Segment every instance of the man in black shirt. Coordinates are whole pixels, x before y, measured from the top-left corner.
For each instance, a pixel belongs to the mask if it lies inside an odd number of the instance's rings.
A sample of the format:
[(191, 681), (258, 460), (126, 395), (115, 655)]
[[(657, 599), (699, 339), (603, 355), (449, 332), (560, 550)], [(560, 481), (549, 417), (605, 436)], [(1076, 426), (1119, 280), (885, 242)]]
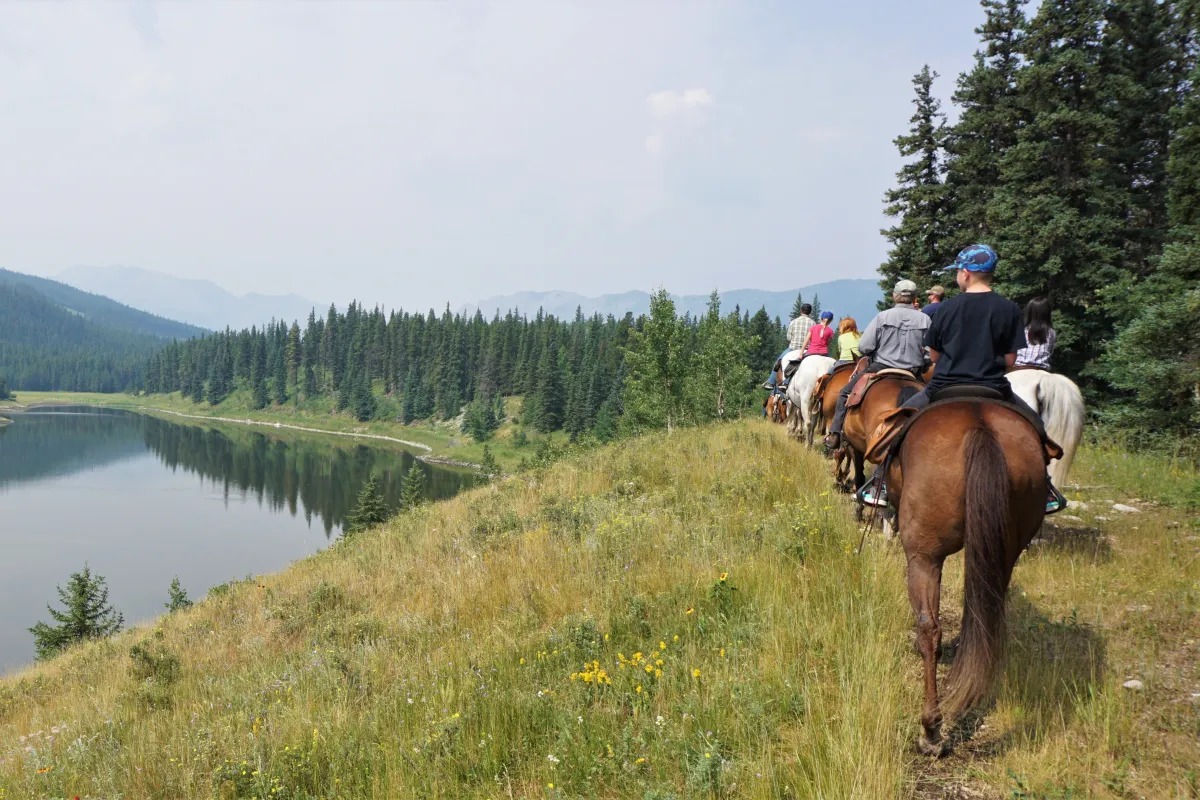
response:
[[(1018, 350), (1025, 346), (1023, 315), (1019, 305), (992, 291), (991, 286), (998, 257), (991, 247), (976, 244), (964, 249), (947, 270), (955, 270), (961, 294), (942, 303), (925, 335), (924, 342), (935, 365), (934, 373), (926, 388), (910, 399), (903, 406), (920, 409), (936, 399), (937, 393), (949, 386), (965, 384), (979, 385), (999, 391), (1006, 401), (1025, 409), (1033, 419), (1038, 419), (1038, 414), (1013, 392), (1005, 374), (1015, 361)], [(1060, 510), (1066, 504), (1051, 486), (1047, 514)]]

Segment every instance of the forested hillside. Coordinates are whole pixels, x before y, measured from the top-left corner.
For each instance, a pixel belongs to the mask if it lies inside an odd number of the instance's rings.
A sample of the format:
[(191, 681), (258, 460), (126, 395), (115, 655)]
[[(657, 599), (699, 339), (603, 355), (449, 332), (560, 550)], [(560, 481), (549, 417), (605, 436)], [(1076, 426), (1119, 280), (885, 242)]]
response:
[(937, 74), (927, 67), (914, 78), (916, 107), (909, 132), (895, 139), (902, 155), (912, 159), (898, 174), (899, 185), (886, 196), (887, 210), (899, 223), (883, 232), (892, 245), (879, 285), (889, 287), (898, 277), (911, 278), (923, 287), (946, 281), (931, 272), (951, 263), (958, 249), (977, 241), (991, 244), (1000, 255), (997, 288), (1021, 304), (1039, 295), (1052, 300), (1058, 341), (1054, 367), (1080, 379), (1109, 417), (1147, 429), (1200, 430), (1200, 108), (1197, 92), (1200, 6), (1196, 0), (1047, 0), (1029, 17), (1024, 0), (983, 0), (987, 20), (978, 30), (980, 44), (973, 70), (959, 76), (953, 98), (959, 122), (949, 125), (932, 90)]
[(27, 286), (56, 305), (74, 312), (99, 325), (117, 330), (150, 335), (166, 339), (174, 338), (185, 339), (201, 335), (205, 331), (195, 326), (174, 321), (124, 305), (107, 297), (82, 291), (64, 283), (40, 277), (0, 269), (0, 285)]
[[(532, 319), (515, 310), (487, 321), (478, 311), (472, 316), (397, 311), (390, 314), (353, 303), (343, 314), (332, 307), (323, 319), (311, 313), (305, 325), (280, 323), (171, 344), (149, 360), (144, 388), (150, 393), (181, 392), (196, 401), (220, 402), (239, 385), (251, 390), (254, 408), (333, 395), (339, 408), (365, 419), (455, 418), (465, 406), (475, 426), (487, 428), (503, 395), (525, 395), (522, 422), (541, 432), (563, 429), (573, 435), (594, 430), (602, 439), (612, 435), (624, 411), (627, 353), (633, 353), (646, 386), (632, 395), (637, 406), (630, 420), (650, 424), (733, 415), (748, 407), (752, 382), (760, 380), (785, 344), (783, 323), (760, 310), (752, 315), (737, 308), (723, 315), (715, 293), (708, 312), (701, 318), (679, 317), (665, 292), (657, 293), (649, 317), (582, 316), (566, 321), (538, 312)], [(705, 376), (704, 386), (697, 386), (695, 376)]]
[(151, 335), (118, 330), (95, 323), (79, 313), (61, 307), (27, 285), (0, 282), (0, 385), (7, 384), (8, 389), (114, 392), (141, 386), (147, 357), (164, 344), (162, 339)]

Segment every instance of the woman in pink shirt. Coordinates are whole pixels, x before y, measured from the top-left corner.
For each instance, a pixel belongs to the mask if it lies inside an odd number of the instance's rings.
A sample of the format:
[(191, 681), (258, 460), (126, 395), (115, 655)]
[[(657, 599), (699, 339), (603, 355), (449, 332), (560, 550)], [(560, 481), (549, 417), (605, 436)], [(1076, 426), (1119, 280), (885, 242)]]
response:
[(820, 324), (812, 327), (807, 333), (805, 355), (829, 355), (829, 348), (833, 335), (831, 325), (833, 314), (828, 311), (821, 313)]

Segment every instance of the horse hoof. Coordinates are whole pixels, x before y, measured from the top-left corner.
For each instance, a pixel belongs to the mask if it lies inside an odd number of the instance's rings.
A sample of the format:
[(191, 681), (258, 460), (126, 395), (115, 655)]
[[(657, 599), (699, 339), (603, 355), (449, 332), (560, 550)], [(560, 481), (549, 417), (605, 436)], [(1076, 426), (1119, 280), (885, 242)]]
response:
[(936, 742), (931, 742), (924, 734), (917, 740), (917, 747), (921, 754), (934, 758), (941, 758), (945, 756), (949, 753), (949, 747), (945, 739), (941, 738)]

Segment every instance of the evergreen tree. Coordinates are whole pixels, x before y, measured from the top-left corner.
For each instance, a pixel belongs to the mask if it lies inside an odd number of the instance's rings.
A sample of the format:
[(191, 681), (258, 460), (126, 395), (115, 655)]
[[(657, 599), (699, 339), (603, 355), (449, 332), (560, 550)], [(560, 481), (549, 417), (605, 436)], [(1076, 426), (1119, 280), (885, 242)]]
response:
[(752, 370), (765, 372), (769, 371), (783, 349), (787, 346), (786, 332), (772, 322), (764, 307), (754, 314), (745, 327), (747, 334), (756, 342), (749, 350), (749, 364)]
[(385, 522), (392, 514), (380, 490), (376, 476), (372, 475), (359, 492), (355, 506), (347, 516), (343, 529), (343, 536), (348, 537), (353, 534), (375, 527)]
[(12, 399), (13, 396), (9, 389), (6, 381), (2, 374), (0, 376), (0, 400), (7, 400)]
[(812, 318), (819, 321), (822, 309), (818, 293), (814, 293), (812, 303)]
[(283, 405), (287, 402), (288, 370), (284, 349), (277, 346), (272, 358), (273, 363), (271, 393), (272, 400), (278, 405)]
[(422, 504), (425, 499), (426, 474), (420, 463), (415, 461), (403, 481), (400, 498), (400, 507), (405, 511), (411, 510)]
[(266, 358), (264, 337), (251, 329), (252, 348), (250, 368), (251, 398), (251, 409), (258, 410), (264, 408), (267, 404), (269, 399), (266, 384)]
[(83, 571), (71, 574), (66, 589), (57, 586), (58, 597), (65, 608), (61, 611), (48, 606), (48, 611), (55, 624), (39, 621), (29, 630), (34, 636), (37, 660), (44, 660), (52, 657), (73, 644), (90, 639), (104, 638), (121, 630), (123, 626), (123, 616), (108, 603), (108, 589), (105, 579), (101, 576), (92, 574), (86, 564)]
[(982, 49), (976, 52), (973, 70), (960, 75), (953, 100), (962, 109), (958, 123), (949, 132), (945, 146), (950, 156), (947, 184), (954, 200), (949, 252), (974, 242), (988, 240), (992, 233), (988, 220), (988, 211), (1000, 182), (1002, 157), (1016, 142), (1018, 133), (1027, 122), (1027, 114), (1018, 92), (1017, 81), (1027, 22), (1024, 11), (1027, 0), (982, 0), (987, 21), (975, 31), (981, 38)]
[(302, 354), (300, 329), (297, 322), (293, 321), (288, 333), (285, 355), (286, 365), (286, 386), (298, 389), (297, 385), (300, 372), (300, 367)]
[(1111, 311), (1100, 301), (1106, 287), (1124, 285), (1121, 263), (1121, 209), (1126, 203), (1107, 166), (1114, 149), (1108, 145), (1117, 128), (1108, 114), (1112, 111), (1109, 83), (1100, 65), (1104, 0), (1045, 1), (1029, 24), (1024, 46), (1027, 62), (1018, 73), (1018, 89), (1031, 117), (1002, 159), (1001, 178), (989, 218), (995, 231), (993, 243), (1001, 259), (995, 288), (1020, 304), (1038, 295), (1049, 297), (1055, 309), (1056, 367), (1077, 375), (1112, 331)]
[[(798, 293), (790, 314), (790, 319), (795, 319), (799, 317), (803, 314), (802, 307), (804, 304), (802, 293)], [(738, 312), (734, 312), (736, 316)]]
[(498, 426), (494, 413), (494, 405), (490, 400), (482, 399), (474, 401), (468, 405), (462, 424), (462, 430), (470, 435), (478, 442), (483, 442), (489, 439)]
[(371, 382), (365, 373), (360, 375), (354, 385), (354, 410), (356, 418), (360, 421), (367, 421), (373, 418), (377, 407), (377, 402), (372, 390)]
[(485, 444), (483, 448), (479, 474), (486, 481), (491, 481), (501, 476), (501, 471), (489, 446)]
[(669, 432), (686, 421), (687, 398), (686, 387), (690, 364), (689, 354), (683, 346), (686, 333), (683, 323), (676, 315), (674, 302), (664, 288), (651, 295), (650, 314), (641, 331), (630, 331), (630, 346), (625, 356), (629, 372), (625, 385), (623, 422), (634, 432), (655, 428), (666, 428)]
[[(894, 141), (902, 157), (916, 159), (905, 164), (897, 174), (898, 186), (885, 194), (886, 215), (901, 218), (897, 225), (881, 231), (891, 245), (887, 260), (879, 269), (881, 277), (879, 284), (889, 296), (896, 281), (903, 279), (914, 280), (922, 289), (932, 285), (931, 273), (937, 268), (951, 263), (954, 246), (948, 226), (950, 196), (945, 183), (944, 149), (948, 133), (939, 102), (932, 94), (932, 85), (937, 76), (927, 65), (912, 80), (915, 89), (914, 112), (909, 133), (898, 137)], [(880, 310), (891, 304), (881, 300)]]
[(177, 575), (171, 582), (168, 592), (169, 599), (165, 606), (170, 613), (190, 608), (193, 604), (188, 597), (179, 580)]
[(534, 405), (536, 416), (530, 422), (539, 432), (546, 433), (559, 429), (563, 424), (564, 394), (558, 360), (557, 347), (549, 343), (542, 350), (538, 361)]

